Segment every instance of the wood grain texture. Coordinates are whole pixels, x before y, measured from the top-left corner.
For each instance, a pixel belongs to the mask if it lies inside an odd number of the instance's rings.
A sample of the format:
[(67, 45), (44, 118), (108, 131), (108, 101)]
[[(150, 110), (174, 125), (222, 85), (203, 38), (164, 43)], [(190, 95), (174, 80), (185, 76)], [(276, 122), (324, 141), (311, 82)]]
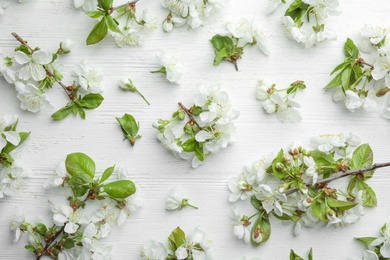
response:
[[(27, 4), (13, 4), (0, 19), (0, 45), (5, 53), (10, 53), (17, 44), (10, 32), (16, 32), (29, 41), (30, 46), (39, 46), (44, 50), (55, 51), (59, 42), (69, 38), (75, 42), (74, 51), (62, 60), (68, 73), (79, 60), (85, 59), (104, 72), (105, 100), (99, 109), (87, 112), (87, 120), (68, 118), (58, 123), (49, 119), (54, 110), (45, 110), (36, 115), (21, 111), (15, 90), (0, 78), (0, 114), (19, 114), (19, 130), (31, 131), (31, 136), (21, 150), (23, 161), (34, 173), (17, 196), (0, 200), (0, 259), (32, 259), (32, 255), (24, 249), (24, 240), (12, 246), (12, 235), (8, 228), (16, 205), (20, 205), (29, 217), (47, 214), (46, 199), (55, 195), (42, 189), (43, 182), (51, 175), (54, 168), (69, 153), (79, 151), (86, 153), (95, 160), (100, 171), (113, 164), (131, 167), (133, 180), (137, 184), (143, 207), (119, 229), (115, 230), (105, 242), (113, 244), (113, 259), (138, 259), (140, 247), (151, 238), (163, 241), (178, 224), (187, 232), (199, 225), (214, 240), (214, 257), (219, 260), (237, 260), (244, 256), (266, 259), (287, 259), (291, 248), (304, 255), (313, 247), (315, 259), (345, 259), (350, 256), (360, 256), (364, 248), (352, 237), (376, 235), (383, 223), (390, 221), (390, 200), (388, 193), (390, 182), (390, 169), (379, 169), (369, 183), (377, 193), (378, 207), (366, 210), (366, 215), (358, 222), (349, 227), (333, 229), (304, 229), (300, 237), (294, 237), (291, 226), (272, 218), (272, 234), (269, 242), (257, 249), (234, 238), (230, 224), (227, 181), (239, 174), (243, 167), (262, 155), (287, 147), (294, 141), (306, 142), (309, 137), (322, 133), (353, 132), (373, 147), (376, 162), (389, 161), (390, 130), (388, 121), (376, 115), (363, 112), (350, 113), (343, 105), (334, 103), (330, 95), (321, 90), (330, 79), (329, 73), (343, 58), (342, 48), (346, 37), (356, 37), (365, 23), (390, 25), (390, 6), (387, 0), (375, 0), (368, 2), (349, 0), (340, 1), (341, 15), (329, 19), (326, 26), (337, 31), (339, 39), (307, 50), (286, 38), (279, 18), (282, 12), (269, 16), (265, 15), (267, 0), (229, 0), (224, 12), (207, 26), (195, 31), (179, 28), (167, 35), (161, 29), (150, 35), (142, 47), (118, 48), (111, 37), (99, 44), (87, 47), (84, 42), (95, 21), (73, 7), (71, 0), (32, 0)], [(168, 118), (177, 107), (178, 100), (188, 105), (199, 83), (219, 83), (229, 94), (235, 107), (241, 114), (236, 124), (238, 142), (216, 155), (210, 156), (204, 165), (196, 169), (191, 169), (188, 162), (176, 159), (162, 148), (151, 125), (156, 118)], [(249, 48), (239, 62), (240, 72), (235, 72), (232, 64), (222, 63), (218, 68), (212, 65), (214, 52), (209, 41), (226, 20), (236, 20), (242, 17), (254, 17), (270, 35), (272, 42), (271, 56), (267, 57), (254, 48)], [(266, 78), (282, 86), (299, 79), (304, 80), (308, 87), (298, 98), (302, 105), (302, 122), (298, 124), (284, 124), (264, 112), (255, 98), (255, 85), (260, 78)], [(155, 56), (161, 49), (185, 58), (187, 72), (182, 86), (170, 85), (162, 76), (149, 73), (158, 67)], [(185, 209), (179, 212), (165, 212), (165, 199), (172, 187), (179, 184), (183, 186), (193, 204), (199, 206), (199, 210)], [(122, 116), (126, 111), (140, 121), (142, 137), (132, 149), (128, 142), (122, 141), (122, 133), (114, 117)], [(124, 93), (115, 85), (123, 76), (129, 76), (151, 103), (148, 107), (140, 97), (132, 93)], [(141, 0), (138, 9), (148, 8), (162, 20), (166, 13), (157, 0)], [(66, 96), (58, 86), (48, 93), (56, 110), (66, 104)]]

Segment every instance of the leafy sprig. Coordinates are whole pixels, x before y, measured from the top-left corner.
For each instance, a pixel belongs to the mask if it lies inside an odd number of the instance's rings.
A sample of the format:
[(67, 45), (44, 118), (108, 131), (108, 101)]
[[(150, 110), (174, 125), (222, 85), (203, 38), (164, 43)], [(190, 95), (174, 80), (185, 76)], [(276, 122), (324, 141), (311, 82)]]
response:
[(123, 117), (122, 115), (122, 118), (118, 117), (116, 118), (120, 125), (125, 138), (129, 140), (131, 144), (131, 146), (134, 146), (136, 139), (142, 138), (141, 137), (141, 135), (138, 135), (139, 127), (139, 122), (137, 123), (135, 119), (132, 115), (125, 113)]

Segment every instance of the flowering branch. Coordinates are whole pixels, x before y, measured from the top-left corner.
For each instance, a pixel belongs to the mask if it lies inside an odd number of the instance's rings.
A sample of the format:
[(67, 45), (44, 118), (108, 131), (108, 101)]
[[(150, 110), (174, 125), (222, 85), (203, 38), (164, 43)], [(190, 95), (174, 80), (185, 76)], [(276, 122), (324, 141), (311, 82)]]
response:
[(202, 128), (195, 119), (190, 111), (180, 102), (178, 103), (180, 107), (184, 110), (191, 120), (199, 129), (200, 130), (202, 130)]
[[(46, 72), (48, 76), (54, 79), (64, 90), (72, 101), (74, 98), (72, 94), (68, 92), (67, 87), (66, 85), (65, 85), (60, 81), (56, 79), (52, 73), (48, 70), (46, 66), (42, 65)], [(16, 33), (14, 32), (12, 33), (11, 33), (16, 39), (18, 41), (25, 46), (33, 53), (35, 50), (31, 48), (25, 40)]]
[[(326, 184), (335, 180), (352, 175), (356, 175), (365, 173), (366, 172), (371, 171), (376, 169), (390, 166), (390, 162), (385, 162), (387, 163), (376, 163), (370, 166), (354, 170), (350, 170), (346, 171), (345, 172), (341, 171), (335, 176), (324, 179), (317, 182), (314, 185)], [(298, 191), (300, 190), (296, 188), (288, 190), (283, 194), (288, 195)], [(314, 186), (312, 185), (314, 184), (306, 183), (305, 186), (307, 187)]]

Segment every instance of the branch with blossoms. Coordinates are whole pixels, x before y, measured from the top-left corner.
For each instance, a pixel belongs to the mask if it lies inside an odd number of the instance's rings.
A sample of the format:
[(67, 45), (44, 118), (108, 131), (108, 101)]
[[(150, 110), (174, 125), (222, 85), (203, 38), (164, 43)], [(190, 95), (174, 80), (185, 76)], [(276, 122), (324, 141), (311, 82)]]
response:
[(387, 65), (390, 64), (390, 52), (388, 46), (390, 46), (390, 42), (387, 38), (390, 33), (390, 27), (367, 25), (360, 31), (361, 39), (355, 44), (349, 37), (344, 46), (345, 60), (334, 68), (330, 75), (335, 75), (333, 79), (326, 85), (324, 90), (333, 91), (333, 100), (337, 102), (344, 101), (347, 109), (352, 112), (356, 110), (363, 109), (368, 112), (375, 112), (381, 114), (385, 119), (390, 119), (390, 101), (388, 93), (390, 89), (390, 67)]
[[(263, 80), (260, 80), (257, 87), (256, 92), (256, 98), (261, 101), (264, 109), (268, 114), (276, 113), (278, 119), (283, 122), (298, 122), (302, 119), (298, 110), (296, 109), (300, 107), (300, 105), (295, 99), (297, 92), (306, 88), (306, 86), (303, 81), (299, 80), (292, 83), (288, 88), (284, 89), (276, 89), (276, 84), (271, 84)], [(278, 93), (285, 92), (285, 96), (283, 97)]]
[(214, 65), (217, 66), (223, 61), (228, 61), (234, 64), (236, 71), (238, 71), (238, 66), (237, 62), (241, 57), (244, 53), (244, 49), (248, 46), (257, 46), (265, 55), (269, 55), (270, 51), (270, 46), (268, 38), (269, 38), (263, 30), (261, 30), (254, 20), (242, 19), (237, 22), (232, 22), (226, 23), (224, 29), (221, 33), (216, 35), (212, 37), (211, 42), (214, 48), (216, 56), (214, 60)]
[[(327, 1), (319, 0), (294, 0), (286, 10), (282, 20), (284, 27), (285, 27), (289, 37), (307, 48), (311, 47), (325, 41), (333, 41), (337, 39), (337, 34), (333, 31), (325, 29), (325, 21), (329, 15), (338, 15), (340, 12), (336, 10), (339, 5), (338, 0), (331, 0)], [(286, 4), (286, 0), (270, 0), (270, 3), (267, 9), (267, 13), (269, 14), (275, 11), (281, 4)]]
[(212, 259), (210, 253), (210, 249), (212, 245), (212, 241), (208, 237), (205, 232), (200, 229), (201, 228), (197, 228), (190, 234), (186, 235), (184, 231), (179, 227), (175, 228), (168, 238), (168, 249), (163, 243), (153, 240), (148, 242), (142, 246), (140, 254), (140, 260), (156, 259), (175, 260), (207, 259)]
[(173, 113), (172, 118), (168, 120), (159, 119), (152, 126), (159, 131), (158, 138), (164, 147), (173, 153), (175, 157), (187, 160), (192, 160), (192, 167), (196, 168), (203, 163), (206, 158), (211, 154), (216, 153), (225, 148), (234, 141), (233, 135), (235, 130), (234, 121), (239, 115), (238, 111), (234, 110), (226, 92), (221, 90), (218, 85), (214, 85), (207, 87), (201, 85), (198, 93), (195, 98), (194, 105), (188, 108), (179, 102), (180, 109)]
[[(89, 157), (82, 153), (74, 153), (67, 156), (65, 162), (57, 168), (53, 177), (47, 181), (44, 188), (66, 189), (69, 194), (66, 203), (58, 204), (48, 200), (48, 205), (52, 213), (52, 223), (44, 223), (40, 221), (32, 222), (25, 222), (25, 218), (20, 208), (16, 208), (16, 213), (11, 225), (11, 230), (15, 231), (14, 242), (19, 240), (22, 232), (30, 234), (29, 244), (24, 247), (33, 253), (37, 260), (44, 256), (48, 256), (54, 259), (66, 259), (75, 255), (82, 256), (86, 259), (105, 258), (110, 257), (111, 246), (103, 244), (100, 239), (107, 237), (114, 225), (122, 225), (127, 217), (131, 215), (138, 207), (134, 197), (136, 190), (135, 184), (129, 178), (126, 169), (118, 169), (114, 166), (107, 168), (99, 178), (95, 176), (96, 171), (95, 162)], [(116, 181), (106, 182), (116, 170), (118, 176)], [(89, 206), (88, 213), (83, 210)]]
[(24, 168), (20, 161), (18, 157), (18, 149), (26, 140), (29, 136), (30, 132), (17, 132), (18, 119), (16, 115), (1, 115), (0, 118), (0, 184), (0, 199), (5, 196), (13, 196), (15, 191), (20, 188), (24, 182), (24, 178), (29, 177), (30, 173), (30, 170)]
[(161, 5), (165, 8), (169, 10), (169, 13), (164, 21), (163, 20), (162, 26), (164, 31), (169, 32), (175, 27), (180, 27), (186, 25), (188, 29), (196, 29), (207, 24), (208, 20), (217, 14), (222, 10), (225, 5), (226, 1), (222, 0), (215, 0), (211, 1), (205, 0), (193, 0), (189, 1), (181, 0), (174, 1), (168, 0), (162, 0)]
[[(373, 152), (368, 144), (360, 144), (360, 138), (350, 133), (341, 133), (337, 135), (328, 134), (310, 138), (311, 148), (305, 148), (294, 144), (287, 152), (282, 149), (276, 155), (270, 155), (254, 162), (251, 166), (245, 167), (244, 171), (237, 177), (232, 178), (229, 182), (230, 193), (229, 201), (234, 203), (240, 200), (249, 201), (256, 211), (248, 215), (242, 214), (238, 206), (234, 205), (231, 211), (235, 235), (247, 243), (251, 242), (255, 246), (259, 246), (267, 242), (271, 234), (271, 225), (269, 219), (272, 216), (285, 221), (291, 221), (295, 223), (294, 234), (299, 236), (302, 226), (313, 227), (318, 223), (325, 222), (328, 226), (346, 226), (359, 220), (364, 213), (364, 206), (372, 207), (377, 205), (377, 199), (374, 191), (367, 182), (373, 175), (376, 169), (390, 166), (390, 162), (373, 164)], [(349, 178), (348, 187), (331, 187), (329, 183), (342, 178)]]
[(52, 118), (56, 120), (60, 120), (71, 114), (75, 115), (79, 114), (85, 120), (85, 109), (90, 110), (99, 107), (103, 100), (101, 95), (102, 89), (101, 83), (102, 77), (92, 66), (84, 62), (84, 61), (77, 65), (73, 72), (74, 80), (71, 85), (63, 83), (64, 79), (62, 73), (60, 72), (62, 65), (59, 61), (60, 56), (70, 53), (73, 43), (70, 39), (60, 43), (58, 50), (54, 53), (43, 51), (39, 48), (33, 48), (28, 45), (27, 41), (15, 33), (12, 33), (16, 40), (22, 44), (15, 49), (14, 57), (0, 55), (0, 73), (9, 84), (13, 84), (17, 92), (17, 97), (21, 102), (21, 109), (29, 111), (34, 113), (38, 112), (43, 108), (53, 108), (49, 101), (46, 91), (50, 89), (57, 83), (65, 92), (69, 100), (66, 106), (53, 114)]
[(118, 46), (122, 47), (126, 45), (133, 46), (142, 45), (144, 41), (145, 35), (155, 30), (158, 26), (158, 19), (150, 15), (146, 10), (140, 15), (137, 14), (136, 4), (138, 0), (131, 1), (117, 6), (113, 6), (113, 0), (102, 0), (92, 1), (78, 1), (74, 1), (76, 8), (82, 7), (88, 16), (94, 19), (99, 19), (98, 23), (93, 27), (86, 40), (86, 44), (90, 45), (98, 43), (101, 41), (109, 34), (114, 38)]

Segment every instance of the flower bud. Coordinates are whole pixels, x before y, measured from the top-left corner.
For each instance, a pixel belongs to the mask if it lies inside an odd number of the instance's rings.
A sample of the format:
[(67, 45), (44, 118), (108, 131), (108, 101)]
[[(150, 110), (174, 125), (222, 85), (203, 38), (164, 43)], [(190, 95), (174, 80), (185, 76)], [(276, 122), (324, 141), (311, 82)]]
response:
[(163, 21), (162, 27), (165, 32), (170, 32), (173, 28), (173, 24), (170, 18), (169, 17)]
[(283, 163), (278, 162), (276, 165), (276, 169), (280, 171), (285, 171), (285, 167)]
[(60, 45), (60, 47), (61, 53), (65, 54), (70, 53), (73, 46), (73, 42), (69, 39), (68, 38), (65, 42), (61, 42)]
[(128, 90), (133, 92), (137, 91), (137, 89), (133, 84), (131, 79), (129, 79), (123, 78), (125, 79), (121, 79), (119, 83), (118, 82), (119, 87), (123, 89), (124, 90)]
[(63, 76), (58, 70), (54, 69), (53, 71), (54, 77), (56, 81), (61, 81), (63, 77)]
[(183, 110), (179, 110), (181, 111), (178, 111), (178, 119), (180, 120), (184, 120), (185, 118), (185, 112)]

